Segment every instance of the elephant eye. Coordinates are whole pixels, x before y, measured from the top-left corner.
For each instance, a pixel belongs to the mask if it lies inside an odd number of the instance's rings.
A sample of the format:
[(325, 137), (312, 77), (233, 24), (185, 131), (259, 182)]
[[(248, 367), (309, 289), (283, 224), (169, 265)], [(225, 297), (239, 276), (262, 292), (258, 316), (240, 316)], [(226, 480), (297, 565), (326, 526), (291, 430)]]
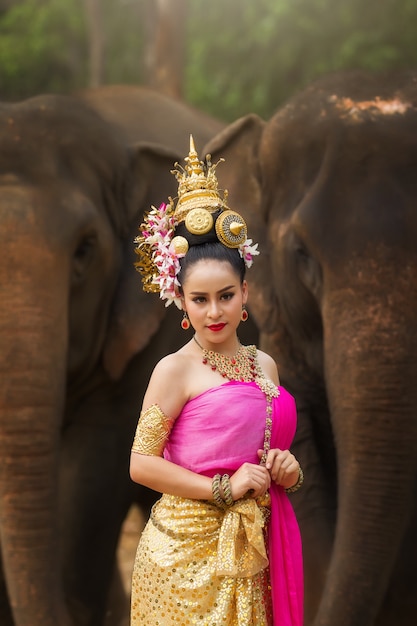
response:
[(303, 262), (307, 262), (310, 257), (310, 254), (301, 242), (297, 242), (295, 245), (295, 253), (299, 259), (299, 260)]
[(320, 296), (322, 279), (322, 275), (320, 265), (310, 253), (302, 241), (299, 240), (295, 242), (294, 251), (297, 267), (297, 271), (300, 279), (305, 286), (316, 298)]
[(289, 240), (290, 244), (289, 245), (298, 267), (309, 263), (311, 259), (310, 253), (304, 243), (300, 238), (293, 234), (292, 234)]
[(78, 281), (82, 279), (94, 256), (97, 239), (96, 234), (90, 234), (83, 237), (79, 243), (74, 253), (73, 260), (73, 278)]

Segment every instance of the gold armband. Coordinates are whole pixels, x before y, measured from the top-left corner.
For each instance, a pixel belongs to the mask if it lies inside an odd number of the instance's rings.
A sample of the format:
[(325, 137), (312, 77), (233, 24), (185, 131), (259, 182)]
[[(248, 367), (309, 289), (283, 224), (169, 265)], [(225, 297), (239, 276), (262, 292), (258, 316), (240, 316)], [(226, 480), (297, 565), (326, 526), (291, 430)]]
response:
[(154, 404), (144, 411), (141, 412), (132, 447), (132, 451), (147, 455), (162, 456), (163, 451), (174, 422), (175, 421), (165, 415), (158, 405)]

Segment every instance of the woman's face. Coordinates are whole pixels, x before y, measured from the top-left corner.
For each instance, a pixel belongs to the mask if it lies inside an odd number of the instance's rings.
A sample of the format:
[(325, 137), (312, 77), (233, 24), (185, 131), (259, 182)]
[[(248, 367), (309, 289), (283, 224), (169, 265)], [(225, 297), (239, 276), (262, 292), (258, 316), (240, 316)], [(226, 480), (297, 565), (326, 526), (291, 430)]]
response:
[(242, 306), (246, 304), (248, 292), (246, 281), (240, 283), (240, 278), (228, 261), (200, 260), (188, 269), (182, 286), (183, 292), (183, 307), (187, 312), (191, 323), (199, 338), (205, 342), (205, 348), (212, 344), (220, 344), (229, 341), (233, 344), (236, 340), (236, 331), (241, 319)]

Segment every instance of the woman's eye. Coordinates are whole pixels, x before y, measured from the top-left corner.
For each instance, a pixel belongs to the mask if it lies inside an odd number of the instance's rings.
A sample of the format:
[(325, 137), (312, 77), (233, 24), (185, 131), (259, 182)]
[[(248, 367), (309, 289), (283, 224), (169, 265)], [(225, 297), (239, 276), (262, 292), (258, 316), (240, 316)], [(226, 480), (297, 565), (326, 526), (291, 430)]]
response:
[(205, 300), (205, 298), (203, 297), (195, 297), (193, 300), (193, 302), (198, 303), (204, 302)]
[(235, 295), (232, 293), (224, 293), (226, 294), (222, 294), (222, 299), (225, 300), (229, 300)]

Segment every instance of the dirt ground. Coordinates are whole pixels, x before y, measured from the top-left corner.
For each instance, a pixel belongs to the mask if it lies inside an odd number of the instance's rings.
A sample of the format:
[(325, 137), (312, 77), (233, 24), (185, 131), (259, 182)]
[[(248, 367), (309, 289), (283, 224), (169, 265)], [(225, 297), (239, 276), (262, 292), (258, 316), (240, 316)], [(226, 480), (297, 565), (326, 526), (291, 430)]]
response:
[(117, 555), (119, 575), (116, 574), (109, 601), (109, 607), (106, 617), (105, 626), (129, 626), (131, 579), (136, 550), (139, 538), (144, 526), (145, 521), (138, 507), (134, 506), (129, 513), (124, 523), (118, 548)]

